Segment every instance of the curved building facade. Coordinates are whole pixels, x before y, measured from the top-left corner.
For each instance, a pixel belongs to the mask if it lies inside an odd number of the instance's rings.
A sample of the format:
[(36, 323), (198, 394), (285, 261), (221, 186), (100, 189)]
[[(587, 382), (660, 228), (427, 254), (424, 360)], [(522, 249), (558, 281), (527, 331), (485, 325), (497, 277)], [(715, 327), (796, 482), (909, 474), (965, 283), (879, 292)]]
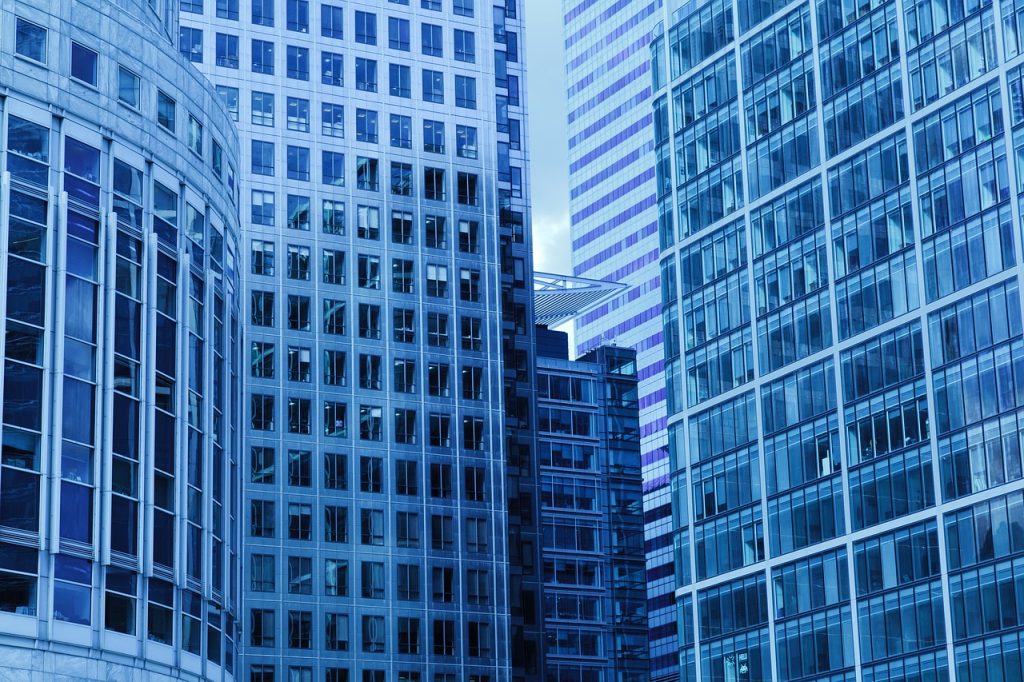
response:
[(0, 324), (3, 328), (0, 495), (0, 666), (18, 679), (233, 679), (235, 650), (238, 528), (236, 400), (239, 338), (234, 127), (211, 86), (180, 57), (171, 38), (178, 30), (170, 0), (61, 0), (50, 3), (12, 1), (0, 8), (0, 283)]

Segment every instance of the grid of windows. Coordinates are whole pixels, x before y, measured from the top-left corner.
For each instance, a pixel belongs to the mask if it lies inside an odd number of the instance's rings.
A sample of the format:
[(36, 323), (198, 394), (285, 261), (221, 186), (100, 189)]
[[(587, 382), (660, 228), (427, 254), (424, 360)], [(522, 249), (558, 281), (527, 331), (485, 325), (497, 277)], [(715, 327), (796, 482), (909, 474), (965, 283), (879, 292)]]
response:
[[(1021, 71), (1000, 66), (1021, 51), (1020, 3), (776, 1), (742, 0), (737, 7), (709, 0), (682, 11), (664, 10), (651, 44), (651, 173), (656, 177), (669, 456), (681, 678), (772, 679), (884, 680), (950, 676), (966, 680), (1018, 675), (1023, 621), (1017, 618), (1021, 569), (1013, 534), (1024, 472), (1020, 444), (1022, 342), (1019, 243), (1023, 236), (1012, 217), (1021, 204), (1024, 138)], [(774, 613), (761, 614), (765, 577), (772, 580)], [(717, 576), (740, 569), (749, 575), (720, 584)]]
[[(274, 549), (255, 539), (250, 553), (307, 556), (317, 551), (337, 563), (328, 568), (314, 561), (302, 583), (314, 605), (276, 606), (275, 660), (244, 660), (280, 680), (294, 674), (388, 680), (415, 672), (428, 680), (422, 663), (410, 661), (407, 671), (387, 672), (389, 657), (432, 653), (434, 622), (389, 610), (393, 603), (473, 603), (472, 611), (447, 617), (441, 649), (466, 661), (465, 668), (439, 666), (438, 672), (480, 681), (499, 679), (504, 664), (494, 596), (505, 578), (504, 545), (491, 537), (505, 530), (500, 512), (507, 502), (485, 488), (505, 475), (502, 417), (487, 401), (503, 396), (499, 362), (481, 351), (501, 348), (499, 277), (495, 277), (499, 232), (507, 234), (517, 253), (529, 248), (520, 197), (505, 182), (494, 196), (495, 155), (482, 153), (477, 144), (498, 132), (493, 110), (516, 67), (519, 24), (514, 8), (492, 14), (471, 0), (448, 0), (426, 10), (415, 3), (260, 0), (240, 18), (255, 25), (251, 67), (244, 43), (238, 70), (201, 64), (213, 82), (237, 89), (243, 110), (255, 92), (281, 93), (241, 116), (240, 132), (252, 169), (251, 238), (261, 242), (249, 295), (249, 342), (259, 343), (250, 380), (244, 440), (265, 449), (257, 482), (246, 483), (245, 500), (271, 501), (273, 492), (287, 490), (288, 503), (262, 509), (260, 532), (273, 532)], [(183, 26), (213, 25), (227, 37), (247, 32), (236, 21), (220, 15), (209, 0), (200, 15), (183, 14)], [(505, 87), (476, 64), (494, 52), (505, 55)], [(348, 595), (361, 611), (342, 621), (328, 614), (348, 614), (331, 602), (335, 595)], [(503, 125), (520, 130), (523, 113), (518, 105), (502, 107)], [(446, 484), (438, 473), (438, 498), (428, 501), (434, 464), (449, 466)], [(332, 652), (331, 672), (309, 662), (307, 650)], [(500, 203), (509, 207), (495, 224), (486, 222), (484, 211)], [(287, 563), (277, 562), (276, 591), (285, 592)], [(525, 280), (510, 295), (521, 306), (531, 293)], [(511, 348), (506, 363), (531, 376), (529, 354), (514, 365)]]

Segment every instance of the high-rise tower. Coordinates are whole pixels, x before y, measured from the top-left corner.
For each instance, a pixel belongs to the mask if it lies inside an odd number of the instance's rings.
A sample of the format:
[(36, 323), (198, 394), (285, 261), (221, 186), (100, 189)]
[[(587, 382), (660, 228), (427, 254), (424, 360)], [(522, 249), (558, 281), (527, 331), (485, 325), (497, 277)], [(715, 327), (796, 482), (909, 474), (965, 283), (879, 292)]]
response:
[(241, 211), (246, 299), (246, 373), (244, 441), (243, 674), (252, 681), (287, 680), (446, 682), (507, 680), (511, 661), (519, 673), (539, 674), (539, 561), (531, 406), (533, 371), (530, 274), (520, 9), (514, 0), (350, 0), (187, 0), (181, 3), (180, 49), (211, 79), (236, 119), (241, 138)]
[(626, 283), (629, 287), (617, 297), (576, 319), (576, 347), (581, 354), (610, 341), (637, 350), (644, 498), (651, 671), (653, 680), (671, 678), (677, 671), (676, 613), (674, 592), (671, 513), (663, 367), (658, 225), (672, 217), (658, 211), (651, 105), (649, 37), (661, 16), (662, 0), (563, 0), (565, 68), (568, 109), (571, 232), (574, 276)]
[(233, 397), (240, 365), (237, 191), (237, 134), (211, 85), (178, 54), (175, 2), (73, 0), (51, 3), (11, 1), (0, 7), (0, 270), (3, 340), (0, 494), (0, 667), (13, 679), (233, 679), (236, 669), (239, 544), (239, 404)]
[(1020, 204), (1023, 130), (1020, 7), (1012, 2), (759, 2), (669, 3), (651, 49), (659, 202), (675, 219), (664, 225), (662, 262), (670, 445), (677, 530), (681, 670), (685, 679), (788, 680), (1002, 679), (1020, 677), (1024, 567), (1024, 479), (1020, 443), (1024, 385), (1020, 277), (1022, 272)]

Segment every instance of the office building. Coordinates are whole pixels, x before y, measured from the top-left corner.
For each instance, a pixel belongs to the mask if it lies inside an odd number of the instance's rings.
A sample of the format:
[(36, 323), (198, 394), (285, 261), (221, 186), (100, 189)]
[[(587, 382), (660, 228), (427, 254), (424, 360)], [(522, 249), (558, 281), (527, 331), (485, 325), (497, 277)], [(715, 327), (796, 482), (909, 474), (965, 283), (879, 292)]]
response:
[(651, 675), (654, 680), (671, 679), (677, 672), (677, 653), (671, 513), (663, 367), (658, 225), (672, 217), (658, 211), (651, 107), (650, 34), (661, 17), (662, 0), (562, 0), (568, 118), (570, 206), (573, 275), (625, 283), (629, 287), (617, 297), (576, 319), (576, 344), (579, 354), (611, 342), (637, 350), (642, 457), (644, 477), (645, 539), (648, 567), (648, 608), (651, 644)]
[(241, 675), (251, 681), (497, 682), (538, 673), (540, 637), (539, 522), (530, 396), (534, 379), (526, 154), (521, 7), (513, 0), (494, 3), (477, 0), (186, 0), (181, 3), (179, 49), (211, 80), (236, 120), (240, 135), (246, 354), (243, 505), (245, 509)]
[(239, 379), (240, 304), (236, 194), (237, 135), (213, 88), (178, 55), (175, 2), (72, 0), (54, 4), (13, 0), (0, 7), (0, 212), (3, 349), (0, 487), (0, 665), (5, 678), (23, 680), (75, 679), (230, 680), (235, 672), (239, 550), (237, 476), (239, 465), (238, 402), (231, 397)]
[(1024, 629), (1024, 477), (1019, 446), (1024, 389), (1021, 301), (1022, 92), (1020, 7), (1013, 3), (712, 1), (668, 4), (651, 47), (659, 205), (675, 217), (662, 234), (667, 399), (677, 537), (680, 668), (684, 680), (1019, 680)]
[(574, 361), (569, 361), (567, 335), (538, 326), (538, 447), (541, 475), (541, 505), (544, 517), (543, 541), (545, 656), (546, 680), (553, 682), (638, 682), (648, 679), (648, 652), (640, 449), (635, 350), (603, 346)]

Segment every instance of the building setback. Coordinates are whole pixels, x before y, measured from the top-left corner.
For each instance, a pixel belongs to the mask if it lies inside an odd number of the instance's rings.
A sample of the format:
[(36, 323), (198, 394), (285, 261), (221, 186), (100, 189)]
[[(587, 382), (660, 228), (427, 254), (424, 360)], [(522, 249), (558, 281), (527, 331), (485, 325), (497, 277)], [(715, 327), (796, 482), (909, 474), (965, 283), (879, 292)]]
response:
[(538, 326), (538, 437), (543, 525), (544, 614), (546, 679), (555, 682), (639, 681), (648, 679), (648, 649), (641, 476), (635, 351), (625, 348), (599, 347), (576, 361), (568, 361), (567, 335)]
[(324, 680), (328, 682), (497, 682), (541, 676), (539, 515), (531, 401), (534, 377), (531, 274), (522, 44), (522, 9), (515, 0), (321, 1), (293, 0), (187, 0), (181, 3), (179, 48), (214, 83), (236, 120), (241, 140), (241, 208), (246, 354), (243, 505), (245, 509), (241, 675), (252, 682)]
[(232, 679), (236, 670), (239, 544), (239, 403), (232, 398), (240, 378), (240, 305), (237, 203), (237, 134), (213, 88), (177, 54), (174, 3), (84, 0), (44, 3), (13, 0), (0, 7), (0, 268), (3, 345), (0, 494), (0, 666), (11, 679)]
[(1024, 388), (1021, 291), (1020, 149), (1023, 137), (1020, 7), (1012, 2), (743, 2), (667, 3), (651, 48), (659, 206), (674, 217), (661, 233), (667, 397), (674, 511), (681, 679), (772, 680), (851, 680), (1020, 679), (1024, 634), (1024, 479), (1020, 443)]
[(568, 112), (571, 238), (574, 276), (626, 283), (628, 288), (618, 296), (576, 319), (576, 346), (580, 354), (611, 342), (637, 350), (642, 463), (644, 479), (645, 539), (652, 680), (670, 680), (678, 674), (678, 654), (672, 542), (673, 530), (665, 409), (660, 287), (658, 225), (672, 219), (670, 214), (658, 211), (651, 103), (650, 36), (662, 13), (662, 0), (562, 0)]

